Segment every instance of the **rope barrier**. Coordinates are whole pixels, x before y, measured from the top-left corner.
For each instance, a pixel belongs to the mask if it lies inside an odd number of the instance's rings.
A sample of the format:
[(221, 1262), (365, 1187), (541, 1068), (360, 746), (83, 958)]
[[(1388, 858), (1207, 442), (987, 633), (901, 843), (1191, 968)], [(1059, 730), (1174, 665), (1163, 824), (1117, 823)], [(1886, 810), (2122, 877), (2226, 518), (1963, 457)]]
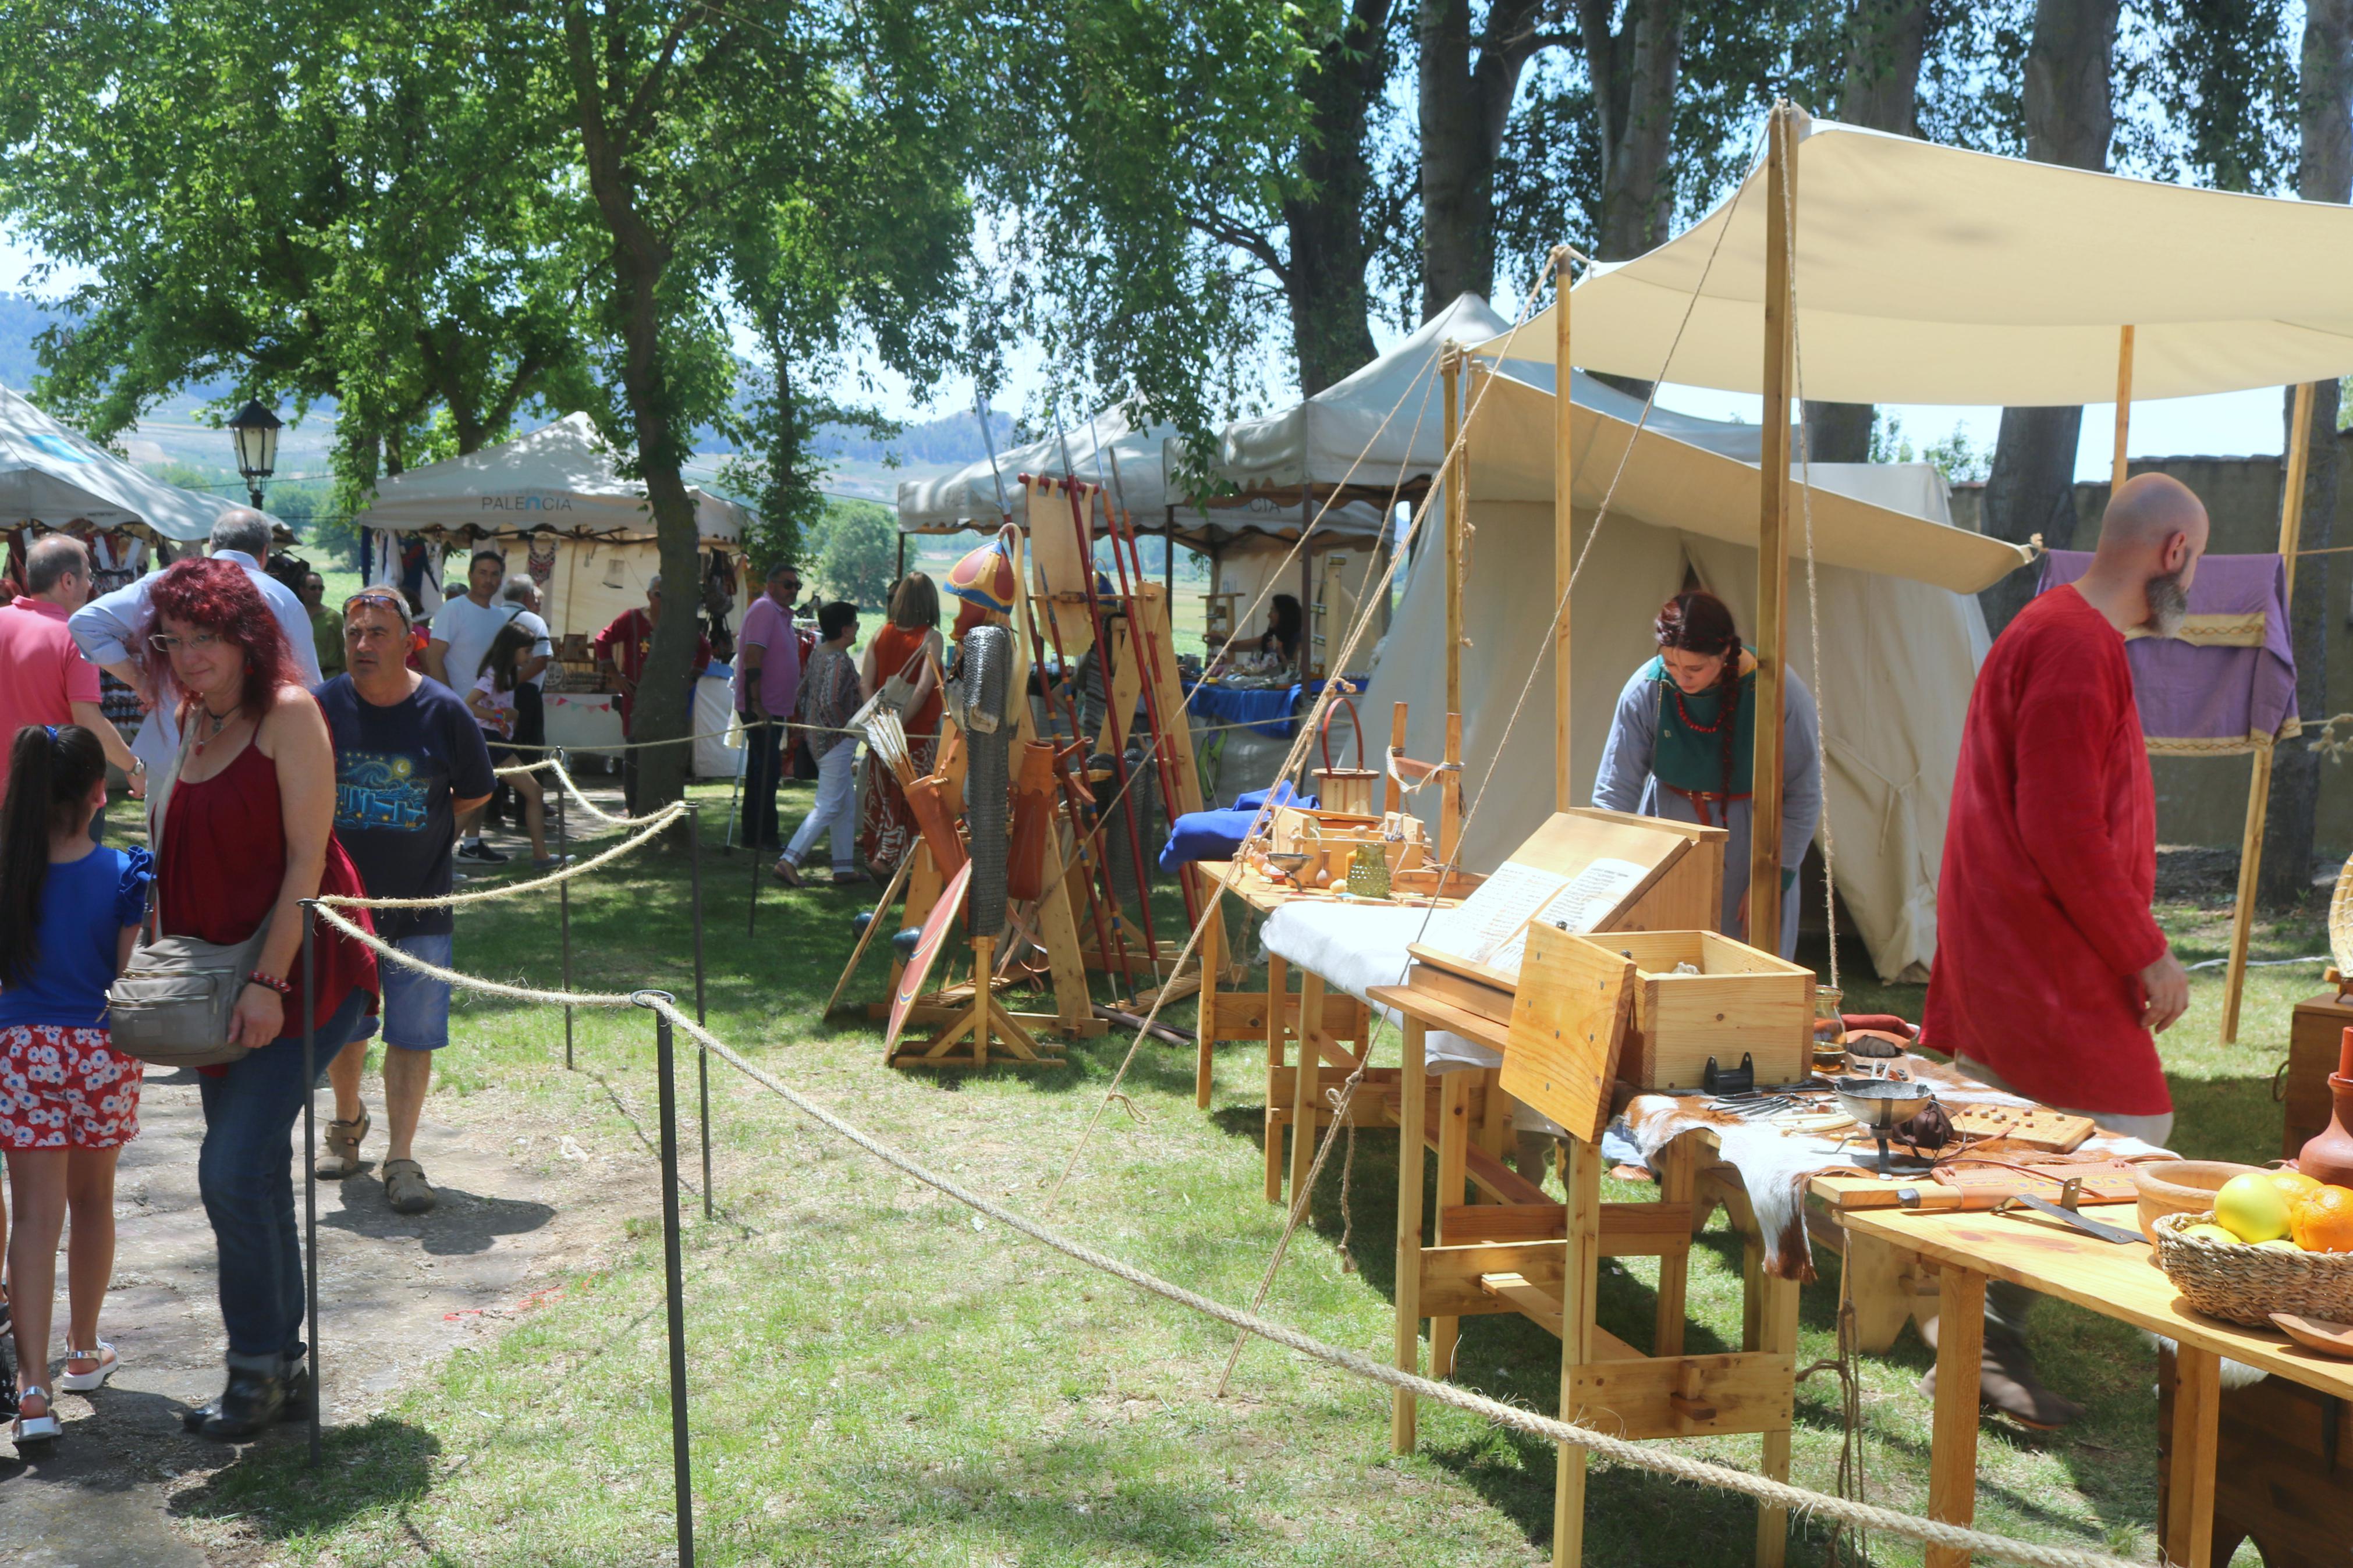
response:
[(1746, 1495), (1759, 1502), (1961, 1552), (1981, 1553), (2037, 1568), (2129, 1568), (2124, 1560), (2105, 1553), (2031, 1542), (1841, 1499), (1662, 1447), (1616, 1437), (1585, 1425), (1560, 1420), (1394, 1367), (1193, 1291), (1071, 1238), (942, 1175), (756, 1067), (663, 994), (559, 992), (498, 982), (431, 964), (393, 946), (321, 903), (315, 910), (329, 924), (396, 963), (458, 988), (550, 1005), (649, 1008), (723, 1061), (829, 1131), (892, 1168), (1056, 1252), (1158, 1297), (1352, 1374), (1473, 1415), (1534, 1437), (1581, 1447), (1595, 1457), (1657, 1475)]
[(691, 810), (685, 803), (674, 803), (651, 817), (628, 820), (633, 825), (643, 824), (643, 831), (592, 858), (529, 880), (461, 891), (433, 898), (392, 899), (322, 894), (319, 903), (347, 908), (383, 909), (434, 909), (485, 901), (544, 889), (611, 862), (640, 847)]

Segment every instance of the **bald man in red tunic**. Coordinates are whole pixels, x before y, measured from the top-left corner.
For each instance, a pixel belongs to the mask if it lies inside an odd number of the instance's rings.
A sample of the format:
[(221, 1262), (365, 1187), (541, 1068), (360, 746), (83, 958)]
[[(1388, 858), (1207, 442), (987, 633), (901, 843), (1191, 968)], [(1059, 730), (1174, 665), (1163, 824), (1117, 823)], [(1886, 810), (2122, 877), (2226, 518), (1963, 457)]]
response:
[[(2094, 562), (2080, 579), (2034, 598), (1998, 637), (1974, 687), (1964, 734), (1938, 885), (1938, 942), (1921, 1038), (1970, 1076), (2160, 1145), (2171, 1133), (2172, 1104), (2153, 1037), (2180, 1017), (2188, 1004), (2188, 976), (2152, 915), (2156, 839), (2154, 793), (2126, 653), (2126, 632), (2176, 633), (2210, 527), (2204, 507), (2186, 487), (2168, 476), (2145, 473), (2121, 486), (2105, 514)], [(2063, 1425), (2081, 1411), (2038, 1383), (2021, 1334), (2027, 1294), (2014, 1289), (1989, 1291), (1983, 1387), (1987, 1400), (2036, 1427)]]

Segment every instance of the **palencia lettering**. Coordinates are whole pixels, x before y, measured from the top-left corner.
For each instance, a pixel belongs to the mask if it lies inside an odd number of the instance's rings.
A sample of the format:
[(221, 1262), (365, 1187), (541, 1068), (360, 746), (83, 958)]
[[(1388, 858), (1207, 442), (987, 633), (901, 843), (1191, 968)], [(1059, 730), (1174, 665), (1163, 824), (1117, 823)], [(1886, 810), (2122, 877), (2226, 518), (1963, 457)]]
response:
[(549, 510), (573, 510), (573, 499), (568, 495), (524, 492), (509, 495), (486, 495), (480, 498), (480, 510), (505, 511)]

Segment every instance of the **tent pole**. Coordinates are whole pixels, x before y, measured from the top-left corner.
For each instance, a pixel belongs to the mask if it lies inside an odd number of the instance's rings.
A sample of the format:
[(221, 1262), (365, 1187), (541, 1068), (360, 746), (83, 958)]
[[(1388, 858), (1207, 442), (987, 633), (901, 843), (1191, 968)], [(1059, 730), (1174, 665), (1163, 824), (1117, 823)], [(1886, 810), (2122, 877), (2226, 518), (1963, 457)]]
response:
[(1462, 711), (1461, 698), (1461, 610), (1460, 543), (1462, 514), (1463, 465), (1456, 450), (1460, 434), (1460, 350), (1451, 342), (1441, 349), (1442, 437), (1447, 454), (1444, 473), (1445, 499), (1443, 541), (1445, 569), (1445, 711), (1455, 715)]
[[(2236, 1043), (2274, 755), (2274, 746), (2265, 743), (2254, 753), (2233, 917), (2221, 1034), (2223, 1045)], [(2309, 431), (2315, 388), (2307, 382), (2295, 387), (2285, 463), (2279, 550), (2285, 573), (2283, 606), (2292, 603), (2309, 449)]]
[(2135, 343), (2135, 328), (2129, 324), (2120, 327), (2118, 368), (2112, 468), (2112, 494), (2124, 484), (2127, 477), (2126, 447), (2132, 399)]
[(1572, 447), (1573, 405), (1570, 347), (1570, 260), (1566, 246), (1553, 251), (1555, 289), (1556, 388), (1553, 556), (1556, 617), (1553, 629), (1555, 669), (1554, 761), (1556, 812), (1571, 808), (1571, 655), (1569, 592), (1574, 552)]
[(1764, 328), (1757, 642), (1757, 716), (1754, 724), (1751, 837), (1746, 942), (1771, 954), (1780, 952), (1782, 794), (1788, 563), (1785, 532), (1789, 472), (1788, 436), (1793, 323), (1790, 265), (1794, 110), (1786, 100), (1776, 103), (1769, 121)]

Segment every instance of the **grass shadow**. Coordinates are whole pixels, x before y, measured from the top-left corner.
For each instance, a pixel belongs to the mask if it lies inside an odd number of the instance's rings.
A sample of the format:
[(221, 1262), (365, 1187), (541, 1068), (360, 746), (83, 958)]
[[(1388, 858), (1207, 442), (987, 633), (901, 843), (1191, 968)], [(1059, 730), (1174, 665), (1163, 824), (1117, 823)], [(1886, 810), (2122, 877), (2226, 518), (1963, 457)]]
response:
[(197, 1519), (237, 1520), (272, 1542), (329, 1532), (364, 1516), (404, 1508), (427, 1495), (439, 1464), (440, 1440), (423, 1427), (381, 1414), (359, 1424), (330, 1427), (323, 1435), (322, 1461), (311, 1467), (301, 1425), (289, 1424), (269, 1438), (246, 1447), (234, 1461), (196, 1486), (174, 1496), (168, 1504), (174, 1514)]

